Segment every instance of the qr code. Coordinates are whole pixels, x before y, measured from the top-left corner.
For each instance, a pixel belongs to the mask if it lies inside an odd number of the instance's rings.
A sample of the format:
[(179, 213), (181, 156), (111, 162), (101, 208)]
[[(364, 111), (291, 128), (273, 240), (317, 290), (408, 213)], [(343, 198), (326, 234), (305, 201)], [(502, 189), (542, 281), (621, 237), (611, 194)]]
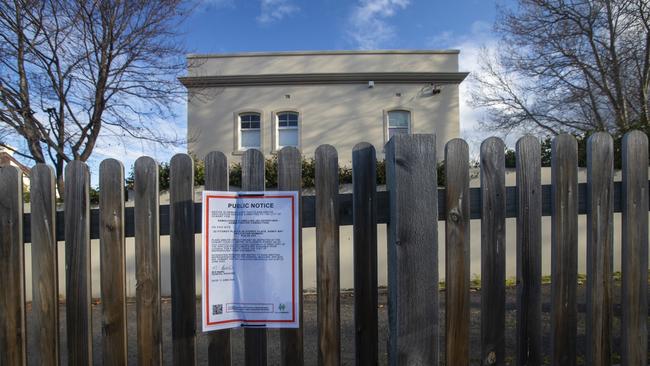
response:
[(223, 305), (221, 304), (215, 304), (217, 305), (212, 305), (212, 314), (215, 315), (219, 315), (223, 313)]

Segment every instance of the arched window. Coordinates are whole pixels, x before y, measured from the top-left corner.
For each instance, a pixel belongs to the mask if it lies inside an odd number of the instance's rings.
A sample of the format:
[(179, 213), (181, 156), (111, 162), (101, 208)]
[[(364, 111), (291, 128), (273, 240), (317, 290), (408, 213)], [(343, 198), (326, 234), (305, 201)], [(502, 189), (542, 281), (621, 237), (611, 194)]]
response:
[(244, 150), (252, 148), (261, 149), (261, 135), (260, 131), (261, 117), (259, 113), (241, 113), (239, 116), (239, 140), (238, 144), (239, 150)]
[(278, 150), (284, 147), (289, 146), (299, 147), (300, 138), (299, 129), (299, 113), (290, 111), (280, 112), (276, 114), (276, 147)]
[(390, 140), (391, 137), (397, 134), (406, 134), (410, 133), (411, 115), (409, 111), (403, 110), (395, 110), (387, 112), (387, 140)]

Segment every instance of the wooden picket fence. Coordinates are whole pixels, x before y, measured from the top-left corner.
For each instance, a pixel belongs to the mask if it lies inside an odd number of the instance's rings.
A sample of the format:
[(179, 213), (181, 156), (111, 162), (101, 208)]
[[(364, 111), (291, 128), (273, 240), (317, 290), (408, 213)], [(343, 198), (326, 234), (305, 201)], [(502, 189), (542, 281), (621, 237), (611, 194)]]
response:
[[(388, 359), (390, 365), (438, 365), (443, 353), (446, 366), (470, 364), (470, 219), (481, 219), (481, 364), (503, 366), (505, 359), (505, 218), (517, 217), (517, 286), (516, 365), (541, 365), (546, 353), (552, 365), (576, 365), (578, 235), (578, 214), (587, 214), (587, 240), (586, 365), (608, 365), (612, 363), (613, 283), (613, 212), (622, 212), (622, 242), (621, 364), (640, 365), (647, 363), (648, 209), (648, 138), (636, 130), (625, 135), (622, 146), (622, 182), (613, 182), (614, 149), (611, 136), (605, 133), (592, 134), (588, 143), (588, 183), (578, 184), (577, 142), (570, 134), (555, 137), (552, 148), (552, 185), (542, 186), (539, 139), (525, 135), (516, 145), (517, 187), (505, 187), (504, 143), (496, 137), (482, 142), (480, 161), (481, 188), (469, 189), (469, 145), (459, 138), (448, 142), (445, 150), (446, 188), (436, 188), (436, 144), (434, 135), (396, 135), (386, 147), (388, 192), (376, 192), (375, 149), (368, 143), (357, 144), (353, 152), (353, 194), (339, 194), (337, 151), (326, 144), (316, 150), (316, 196), (301, 198), (302, 227), (317, 227), (318, 364), (340, 365), (339, 225), (354, 225), (355, 344), (357, 366), (378, 364), (377, 223), (388, 223), (388, 312), (389, 324)], [(173, 364), (186, 365), (196, 364), (195, 233), (200, 232), (200, 203), (194, 203), (193, 164), (189, 156), (181, 153), (171, 159), (170, 205), (159, 205), (158, 164), (147, 156), (135, 162), (135, 206), (124, 208), (124, 168), (114, 158), (101, 162), (99, 176), (100, 197), (99, 210), (89, 208), (89, 169), (83, 162), (70, 162), (65, 169), (65, 211), (56, 212), (53, 169), (38, 163), (31, 172), (31, 213), (23, 214), (21, 173), (13, 167), (0, 167), (0, 365), (25, 365), (26, 357), (24, 241), (32, 244), (33, 318), (37, 324), (33, 349), (28, 354), (34, 364), (57, 365), (59, 361), (57, 260), (56, 241), (65, 240), (67, 353), (70, 366), (92, 364), (90, 238), (100, 238), (101, 255), (102, 351), (104, 365), (127, 364), (125, 237), (135, 237), (137, 292), (137, 357), (139, 365), (157, 365), (162, 363), (162, 330), (159, 235), (170, 235), (171, 255)], [(542, 349), (541, 216), (552, 216), (551, 350)], [(301, 156), (296, 148), (285, 148), (278, 153), (279, 190), (301, 190)], [(437, 220), (445, 220), (446, 271), (445, 348), (440, 350)], [(228, 166), (225, 154), (213, 151), (205, 159), (205, 190), (228, 190)], [(242, 189), (264, 190), (264, 157), (260, 151), (250, 150), (243, 155)], [(281, 364), (303, 365), (303, 329), (281, 329)], [(246, 365), (266, 365), (266, 330), (245, 329)], [(230, 331), (209, 333), (209, 364), (230, 365)]]

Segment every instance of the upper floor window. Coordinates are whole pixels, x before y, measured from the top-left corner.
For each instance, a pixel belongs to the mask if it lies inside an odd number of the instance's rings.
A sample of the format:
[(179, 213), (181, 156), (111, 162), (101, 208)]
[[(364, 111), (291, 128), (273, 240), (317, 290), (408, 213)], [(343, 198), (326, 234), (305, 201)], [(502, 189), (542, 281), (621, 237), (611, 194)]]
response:
[(299, 114), (296, 112), (280, 112), (276, 114), (277, 138), (276, 144), (277, 150), (287, 146), (299, 147)]
[(261, 117), (259, 113), (243, 113), (239, 115), (239, 149), (242, 150), (253, 148), (259, 149), (261, 146), (261, 132), (260, 128), (261, 122)]
[(392, 111), (389, 111), (387, 115), (387, 135), (388, 141), (393, 136), (397, 134), (406, 134), (410, 133), (411, 115), (409, 111), (401, 110), (396, 110)]

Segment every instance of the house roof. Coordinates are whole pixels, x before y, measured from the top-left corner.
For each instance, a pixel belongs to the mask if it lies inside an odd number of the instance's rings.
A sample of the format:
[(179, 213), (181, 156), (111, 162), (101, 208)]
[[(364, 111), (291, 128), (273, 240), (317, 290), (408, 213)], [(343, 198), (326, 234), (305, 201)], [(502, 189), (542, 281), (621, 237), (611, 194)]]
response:
[(179, 78), (182, 84), (188, 88), (197, 87), (210, 87), (292, 85), (340, 84), (353, 84), (373, 82), (388, 84), (430, 83), (435, 84), (460, 84), (468, 74), (464, 72), (459, 72), (458, 58), (459, 50), (374, 50), (372, 51), (309, 51), (240, 53), (226, 54), (193, 54), (188, 56), (187, 75)]
[(219, 58), (240, 57), (293, 56), (312, 56), (335, 55), (390, 55), (409, 54), (413, 55), (440, 54), (459, 54), (461, 50), (455, 49), (447, 49), (445, 50), (331, 50), (309, 51), (285, 51), (263, 52), (222, 53), (200, 54), (188, 54), (186, 58)]
[(12, 165), (17, 167), (21, 170), (24, 175), (29, 176), (31, 172), (31, 169), (30, 169), (18, 161), (12, 156), (9, 153), (5, 152), (0, 152), (0, 166), (3, 165)]

